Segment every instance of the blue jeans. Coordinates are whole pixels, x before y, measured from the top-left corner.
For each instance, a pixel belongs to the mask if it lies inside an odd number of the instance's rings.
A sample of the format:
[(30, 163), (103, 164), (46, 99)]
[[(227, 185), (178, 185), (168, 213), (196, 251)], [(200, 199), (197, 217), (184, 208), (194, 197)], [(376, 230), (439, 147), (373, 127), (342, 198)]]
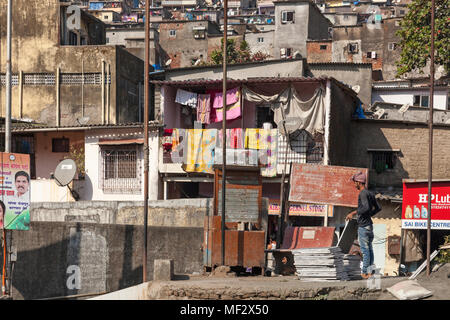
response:
[(374, 262), (374, 254), (372, 244), (374, 237), (372, 224), (364, 227), (358, 227), (358, 239), (362, 255), (363, 255), (363, 262), (362, 273), (367, 274), (367, 270), (369, 266), (371, 266)]

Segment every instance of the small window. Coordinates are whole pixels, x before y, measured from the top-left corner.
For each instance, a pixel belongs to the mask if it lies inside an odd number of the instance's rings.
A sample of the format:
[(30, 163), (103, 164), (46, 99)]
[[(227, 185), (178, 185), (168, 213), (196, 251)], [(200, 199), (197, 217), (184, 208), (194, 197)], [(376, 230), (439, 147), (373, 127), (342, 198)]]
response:
[(320, 50), (326, 50), (327, 49), (327, 45), (320, 45)]
[(413, 105), (415, 106), (428, 107), (429, 105), (429, 96), (427, 95), (414, 95), (413, 100)]
[(176, 35), (176, 30), (169, 30), (169, 36), (171, 37), (175, 37)]
[(62, 152), (66, 153), (69, 152), (70, 142), (68, 138), (64, 138), (53, 138), (52, 141), (52, 152)]
[(372, 59), (376, 59), (377, 57), (377, 53), (374, 51), (369, 51), (371, 52), (367, 52), (367, 58)]
[(109, 43), (109, 38), (107, 37), (106, 39), (106, 43)]
[(396, 151), (370, 151), (372, 164), (371, 165), (371, 169), (375, 170), (377, 173), (381, 173), (386, 170), (390, 169), (394, 169), (396, 157)]
[(389, 51), (393, 51), (396, 50), (397, 46), (397, 43), (388, 43), (388, 49)]
[(281, 23), (286, 23), (291, 22), (289, 23), (294, 23), (294, 11), (282, 11), (281, 14)]
[(104, 19), (107, 20), (108, 18), (107, 14), (106, 16), (105, 14)]
[(356, 43), (349, 43), (348, 46), (348, 52), (351, 53), (358, 53), (358, 44)]
[(349, 16), (348, 15), (344, 15), (343, 18), (343, 20), (349, 20)]
[(264, 38), (262, 37), (258, 37), (257, 40), (258, 43), (263, 43), (264, 42)]
[(405, 14), (405, 10), (400, 10), (400, 15), (404, 15)]

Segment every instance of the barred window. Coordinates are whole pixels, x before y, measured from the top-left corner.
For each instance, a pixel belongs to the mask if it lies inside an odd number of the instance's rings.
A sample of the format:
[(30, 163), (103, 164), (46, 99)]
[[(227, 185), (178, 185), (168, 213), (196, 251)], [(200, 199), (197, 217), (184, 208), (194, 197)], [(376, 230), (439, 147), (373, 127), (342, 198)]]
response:
[(141, 172), (140, 149), (140, 145), (123, 145), (121, 146), (109, 146), (101, 147), (101, 158), (102, 162), (101, 173), (101, 179), (100, 183), (101, 187), (105, 193), (140, 193), (141, 189)]
[(390, 169), (394, 169), (396, 160), (396, 155), (397, 151), (393, 150), (392, 151), (384, 150), (373, 150), (371, 149), (367, 151), (371, 154), (371, 169), (375, 170), (377, 173), (381, 173), (386, 170)]

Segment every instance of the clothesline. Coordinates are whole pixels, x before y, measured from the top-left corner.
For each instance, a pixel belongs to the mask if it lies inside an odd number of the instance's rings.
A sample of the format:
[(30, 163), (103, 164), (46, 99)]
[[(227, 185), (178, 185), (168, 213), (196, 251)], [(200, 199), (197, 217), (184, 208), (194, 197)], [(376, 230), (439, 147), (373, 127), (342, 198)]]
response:
[[(226, 116), (226, 120), (233, 120), (243, 116), (243, 105), (245, 100), (259, 104), (270, 104), (271, 108), (274, 112), (274, 121), (283, 133), (285, 127), (288, 134), (300, 129), (303, 129), (314, 135), (318, 133), (323, 134), (324, 130), (325, 117), (325, 113), (323, 88), (318, 87), (311, 98), (304, 102), (295, 88), (291, 86), (274, 95), (270, 96), (257, 93), (245, 86), (229, 89), (226, 93), (227, 97)], [(199, 94), (178, 88), (175, 101), (180, 104), (189, 106), (193, 109), (197, 109), (197, 121), (201, 123), (206, 124), (222, 121), (223, 117), (223, 92), (218, 90), (209, 90), (204, 94)]]

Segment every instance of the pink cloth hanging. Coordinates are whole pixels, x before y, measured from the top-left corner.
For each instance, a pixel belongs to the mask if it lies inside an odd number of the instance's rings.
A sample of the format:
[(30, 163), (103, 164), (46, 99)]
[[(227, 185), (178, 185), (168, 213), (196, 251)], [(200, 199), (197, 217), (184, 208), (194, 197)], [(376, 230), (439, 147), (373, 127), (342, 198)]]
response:
[[(226, 91), (226, 94), (227, 106), (229, 106), (238, 102), (239, 100), (239, 88), (237, 87)], [(213, 108), (223, 108), (223, 93), (224, 92), (220, 91), (215, 94), (215, 96), (213, 100)]]

